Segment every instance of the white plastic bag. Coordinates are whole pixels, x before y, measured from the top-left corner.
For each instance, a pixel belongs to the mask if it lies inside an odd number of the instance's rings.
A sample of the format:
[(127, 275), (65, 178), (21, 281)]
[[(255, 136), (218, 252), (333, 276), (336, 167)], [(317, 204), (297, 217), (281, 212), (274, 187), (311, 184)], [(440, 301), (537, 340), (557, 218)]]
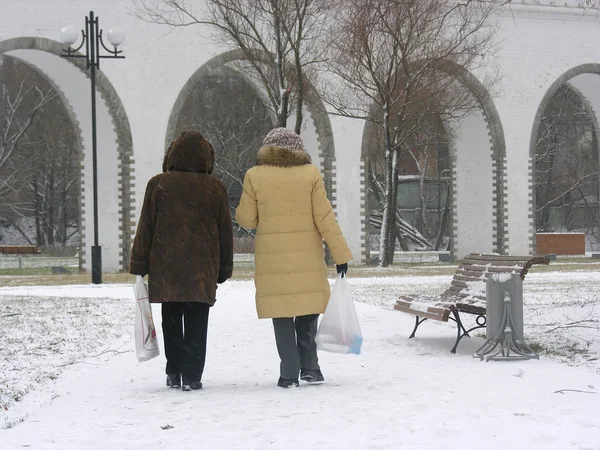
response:
[(317, 334), (316, 339), (318, 349), (321, 350), (336, 353), (345, 353), (360, 354), (363, 338), (347, 278), (340, 275), (334, 285), (328, 305), (320, 323)]
[(160, 354), (156, 332), (153, 320), (151, 306), (149, 300), (148, 289), (146, 284), (141, 276), (137, 276), (134, 290), (136, 301), (135, 324), (134, 330), (135, 336), (136, 353), (138, 361), (142, 362), (152, 359)]

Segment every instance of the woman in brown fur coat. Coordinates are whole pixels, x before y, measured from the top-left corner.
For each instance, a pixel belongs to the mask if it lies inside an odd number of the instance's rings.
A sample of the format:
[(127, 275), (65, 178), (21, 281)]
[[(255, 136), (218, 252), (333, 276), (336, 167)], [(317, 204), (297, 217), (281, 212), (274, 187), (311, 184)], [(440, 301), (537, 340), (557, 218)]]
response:
[(201, 389), (201, 382), (205, 361), (209, 309), (215, 302), (217, 283), (222, 283), (232, 276), (233, 258), (232, 226), (227, 192), (223, 184), (212, 175), (215, 155), (211, 145), (200, 133), (185, 131), (170, 146), (163, 163), (164, 173), (153, 177), (148, 183), (131, 256), (130, 273), (143, 276), (149, 275), (149, 294), (151, 303), (162, 303), (162, 323), (166, 359), (167, 385), (173, 387), (183, 386), (184, 390)]

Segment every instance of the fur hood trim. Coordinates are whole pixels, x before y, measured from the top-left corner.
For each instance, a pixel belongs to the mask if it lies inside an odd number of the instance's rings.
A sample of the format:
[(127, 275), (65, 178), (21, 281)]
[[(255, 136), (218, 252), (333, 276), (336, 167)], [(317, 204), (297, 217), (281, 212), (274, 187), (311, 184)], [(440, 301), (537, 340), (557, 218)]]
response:
[(272, 146), (268, 145), (262, 147), (259, 151), (257, 157), (257, 165), (266, 165), (280, 167), (293, 167), (306, 165), (312, 162), (309, 154), (302, 150), (293, 150), (277, 146)]

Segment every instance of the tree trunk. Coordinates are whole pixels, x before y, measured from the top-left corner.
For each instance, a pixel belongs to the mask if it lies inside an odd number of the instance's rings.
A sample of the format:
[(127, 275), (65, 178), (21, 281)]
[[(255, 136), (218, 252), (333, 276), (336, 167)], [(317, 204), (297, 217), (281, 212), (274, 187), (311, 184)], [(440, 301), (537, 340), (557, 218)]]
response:
[[(296, 115), (295, 133), (299, 135), (301, 131), (303, 119), (303, 98), (304, 90), (303, 75), (303, 71), (301, 59), (300, 54), (299, 43), (294, 50), (295, 57), (296, 75), (297, 80)], [(301, 33), (302, 28), (302, 23), (298, 25), (299, 29), (299, 33)]]
[(50, 166), (50, 170), (48, 176), (48, 184), (47, 207), (47, 231), (46, 233), (47, 237), (47, 241), (49, 245), (54, 245), (55, 221), (55, 188), (54, 184), (55, 176), (55, 170), (56, 164), (54, 158), (52, 158), (52, 162)]
[(36, 232), (36, 246), (43, 246), (45, 243), (44, 237), (42, 231), (42, 222), (41, 217), (42, 213), (40, 203), (40, 199), (39, 188), (37, 180), (37, 175), (34, 175), (33, 182), (34, 208), (34, 212)]
[(420, 174), (419, 183), (420, 207), (420, 215), (422, 226), (421, 233), (428, 238), (432, 237), (431, 236), (426, 215), (427, 209), (427, 204), (425, 196), (425, 176), (427, 171), (428, 165), (428, 156), (429, 155), (425, 154), (425, 162)]
[[(557, 134), (554, 134), (551, 139), (550, 145), (552, 150), (550, 152), (546, 176), (546, 183), (544, 183), (543, 192), (543, 204), (546, 204), (548, 198), (552, 198), (552, 193), (554, 177), (552, 173), (556, 155), (556, 148), (558, 144), (558, 138)], [(551, 204), (549, 204), (540, 212), (540, 221), (536, 228), (545, 231), (548, 227), (550, 219), (550, 212)]]
[[(421, 235), (420, 232), (409, 223), (404, 220), (400, 213), (396, 207), (396, 235), (403, 251), (408, 251), (408, 239), (423, 247), (428, 248), (432, 248), (432, 244), (428, 242), (426, 238)], [(383, 204), (385, 196), (385, 189), (377, 179), (371, 169), (369, 169), (370, 176), (369, 180), (370, 186), (369, 188), (378, 203)], [(377, 210), (372, 210), (368, 221), (377, 228), (381, 229), (383, 214), (378, 212)]]
[(438, 238), (435, 247), (435, 251), (439, 251), (443, 244), (443, 240), (444, 234), (447, 224), (449, 218), (450, 202), (450, 183), (448, 183), (446, 200), (445, 202), (444, 211), (440, 222)]
[[(419, 231), (403, 219), (400, 213), (396, 210), (396, 232), (400, 234), (399, 241), (403, 240), (407, 242), (409, 240), (427, 249), (432, 249), (433, 247), (419, 232)], [(383, 214), (377, 211), (373, 211), (369, 218), (369, 223), (375, 227), (381, 230)]]
[(402, 251), (409, 251), (408, 243), (401, 229), (399, 224), (397, 224), (395, 230), (395, 237), (397, 238), (400, 245)]
[(5, 217), (6, 220), (20, 233), (27, 242), (29, 245), (33, 245), (33, 243), (29, 237), (21, 228), (16, 222), (9, 217)]
[(62, 241), (63, 246), (67, 244), (68, 222), (68, 216), (67, 193), (67, 177), (65, 176), (65, 180), (62, 185), (62, 197), (61, 201), (62, 205)]
[(279, 8), (277, 1), (273, 2), (276, 40), (276, 48), (275, 71), (278, 83), (279, 91), (279, 104), (277, 114), (277, 127), (286, 127), (289, 113), (289, 88), (285, 85), (284, 62), (284, 53), (282, 35), (283, 31), (283, 27), (281, 23), (281, 11)]
[(302, 67), (298, 64), (301, 64), (298, 57), (296, 62), (297, 70), (296, 68), (297, 73), (298, 83), (296, 103), (296, 116), (295, 133), (299, 135), (301, 131), (303, 119), (303, 95), (304, 93)]
[(385, 194), (383, 209), (383, 217), (381, 231), (379, 259), (379, 263), (380, 267), (387, 267), (393, 263), (393, 258), (395, 247), (394, 230), (395, 232), (396, 216), (397, 190), (396, 186), (397, 182), (397, 152), (392, 150), (391, 141), (389, 117), (389, 112), (385, 110), (384, 125), (385, 149), (386, 154), (385, 159), (386, 165)]

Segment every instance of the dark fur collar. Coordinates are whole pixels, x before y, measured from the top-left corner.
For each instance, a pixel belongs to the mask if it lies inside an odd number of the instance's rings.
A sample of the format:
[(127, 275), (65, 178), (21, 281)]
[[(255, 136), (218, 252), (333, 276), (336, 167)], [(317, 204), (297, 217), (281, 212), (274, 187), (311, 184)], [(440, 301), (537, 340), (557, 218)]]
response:
[(292, 150), (280, 147), (272, 146), (264, 146), (259, 151), (257, 157), (257, 165), (267, 165), (279, 167), (293, 167), (311, 164), (311, 159), (309, 154), (301, 150)]

